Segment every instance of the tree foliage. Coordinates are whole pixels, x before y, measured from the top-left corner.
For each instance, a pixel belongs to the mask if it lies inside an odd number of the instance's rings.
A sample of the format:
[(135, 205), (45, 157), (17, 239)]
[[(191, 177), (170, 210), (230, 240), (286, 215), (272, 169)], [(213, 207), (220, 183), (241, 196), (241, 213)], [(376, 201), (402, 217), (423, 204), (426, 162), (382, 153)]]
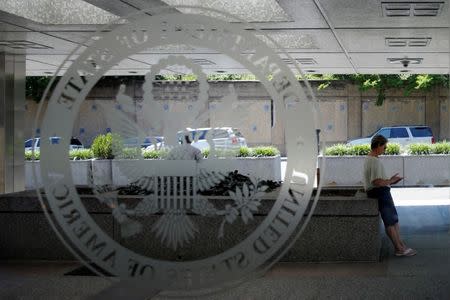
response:
[(422, 74), (350, 74), (346, 75), (325, 75), (317, 76), (313, 79), (320, 79), (325, 81), (321, 84), (318, 89), (324, 89), (331, 85), (334, 80), (345, 80), (358, 85), (360, 90), (363, 91), (374, 89), (377, 91), (377, 98), (376, 105), (381, 106), (386, 98), (385, 94), (387, 89), (393, 89), (391, 88), (401, 89), (404, 91), (404, 95), (407, 96), (414, 90), (428, 90), (435, 86), (441, 86), (448, 87), (449, 78), (448, 75)]
[[(365, 91), (373, 89), (377, 91), (377, 98), (376, 105), (382, 105), (386, 97), (386, 90), (391, 89), (403, 89), (405, 96), (409, 95), (413, 90), (428, 90), (435, 86), (449, 87), (449, 75), (421, 74), (321, 74), (307, 74), (302, 77), (297, 75), (298, 80), (321, 80), (322, 82), (318, 88), (320, 90), (328, 87), (338, 80), (346, 81), (357, 85), (361, 91)], [(52, 77), (26, 77), (26, 96), (38, 102), (41, 100), (44, 91)], [(254, 74), (211, 74), (207, 76), (207, 80), (212, 81), (222, 81), (257, 80)], [(194, 74), (174, 74), (172, 75), (156, 75), (154, 80), (181, 81), (196, 81), (198, 77)], [(130, 81), (130, 77), (136, 78), (140, 76), (114, 76), (115, 80), (119, 79), (122, 83)], [(106, 84), (113, 84), (112, 82), (105, 81)]]
[(52, 77), (44, 76), (34, 76), (32, 77), (26, 77), (26, 98), (29, 98), (37, 102), (39, 102), (41, 99), (46, 88), (50, 81)]

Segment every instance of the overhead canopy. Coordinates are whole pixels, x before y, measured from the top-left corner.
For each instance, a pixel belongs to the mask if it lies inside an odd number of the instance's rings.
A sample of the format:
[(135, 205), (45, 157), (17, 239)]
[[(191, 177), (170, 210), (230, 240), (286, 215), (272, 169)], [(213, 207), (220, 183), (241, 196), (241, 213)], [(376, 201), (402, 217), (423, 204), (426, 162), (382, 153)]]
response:
[[(187, 9), (175, 8), (179, 4), (197, 5), (230, 13), (260, 28), (264, 34), (272, 38), (297, 61), (303, 70), (310, 73), (398, 73), (403, 72), (416, 73), (449, 74), (449, 29), (448, 0), (442, 1), (429, 0), (409, 1), (397, 0), (393, 1), (325, 0), (230, 0), (218, 1), (196, 0), (152, 0), (148, 1), (140, 0), (1, 0), (0, 5), (0, 52), (2, 46), (6, 52), (26, 53), (26, 75), (53, 75), (68, 54), (108, 22), (149, 7), (174, 6), (173, 12), (183, 14)], [(208, 73), (248, 73), (241, 65), (224, 55), (208, 49), (195, 48), (189, 45), (153, 49), (126, 59), (109, 71), (106, 75), (143, 75), (161, 58), (174, 53), (180, 53), (192, 59)], [(72, 63), (68, 62), (63, 70)]]

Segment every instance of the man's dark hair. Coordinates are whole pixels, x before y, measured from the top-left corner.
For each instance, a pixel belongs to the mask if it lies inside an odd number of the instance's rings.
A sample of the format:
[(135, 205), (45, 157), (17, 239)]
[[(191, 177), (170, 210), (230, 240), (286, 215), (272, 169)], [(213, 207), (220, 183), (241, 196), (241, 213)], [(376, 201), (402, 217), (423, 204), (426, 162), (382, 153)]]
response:
[(387, 144), (388, 140), (383, 136), (381, 135), (377, 135), (373, 137), (371, 141), (371, 148), (372, 150), (375, 149), (380, 146)]

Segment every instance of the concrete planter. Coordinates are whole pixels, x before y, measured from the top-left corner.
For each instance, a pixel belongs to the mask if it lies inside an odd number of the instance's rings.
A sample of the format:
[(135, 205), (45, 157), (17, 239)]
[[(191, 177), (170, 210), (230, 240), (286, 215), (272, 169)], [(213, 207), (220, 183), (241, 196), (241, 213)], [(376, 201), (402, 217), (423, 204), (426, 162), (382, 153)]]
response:
[[(43, 187), (40, 168), (40, 161), (25, 161), (25, 188), (26, 190), (39, 188)], [(35, 174), (33, 174), (33, 168), (35, 168)]]
[(404, 171), (405, 175), (404, 184), (409, 186), (426, 185), (443, 185), (447, 186), (450, 185), (450, 155), (411, 155), (409, 156), (404, 156)]
[[(236, 170), (241, 174), (246, 176), (255, 177), (261, 180), (281, 181), (281, 165), (280, 156), (274, 157), (261, 157), (221, 159), (206, 159), (202, 160), (196, 165), (194, 161), (190, 162), (193, 164), (192, 168), (196, 168), (198, 169), (193, 171), (198, 173), (201, 168), (207, 171), (219, 171), (223, 173), (228, 173)], [(138, 176), (140, 174), (133, 174), (133, 167), (137, 162), (141, 168), (144, 163), (146, 169), (151, 173), (151, 170), (165, 167), (165, 161), (161, 160), (145, 160), (141, 161), (133, 160), (112, 160), (111, 164), (112, 168), (112, 183), (117, 186), (125, 186), (138, 179), (133, 177), (134, 175)], [(185, 165), (186, 161), (179, 161), (179, 164), (184, 163)], [(128, 171), (124, 171), (124, 168), (128, 168)], [(178, 164), (174, 161), (171, 161), (171, 163)], [(177, 175), (177, 170), (173, 172)]]
[(92, 172), (93, 180), (95, 185), (104, 185), (111, 184), (113, 183), (112, 170), (112, 161), (110, 160), (95, 160), (95, 159), (91, 161), (92, 167)]
[[(324, 186), (363, 186), (363, 171), (365, 156), (327, 156), (325, 159), (325, 170), (320, 171), (321, 180)], [(399, 172), (400, 177), (404, 175), (403, 156), (381, 156), (380, 159), (384, 166), (387, 177)], [(319, 166), (320, 168), (323, 158), (323, 157), (319, 157)], [(398, 185), (403, 185), (403, 182), (400, 182)]]
[(72, 175), (73, 183), (76, 185), (89, 185), (90, 181), (89, 176), (91, 168), (91, 160), (74, 160), (70, 162)]
[(255, 177), (261, 180), (281, 181), (281, 159), (279, 155), (274, 157), (256, 157), (242, 158), (220, 159), (205, 159), (199, 163), (199, 167), (208, 170), (218, 170), (224, 173), (232, 172), (237, 170), (240, 174), (251, 177)]
[[(124, 167), (131, 166), (137, 162), (136, 160), (83, 160), (81, 161), (71, 161), (72, 174), (75, 185), (87, 185), (91, 184), (89, 176), (91, 167), (94, 183), (96, 185), (102, 185), (111, 184), (119, 186), (123, 186), (127, 185), (133, 181), (120, 170)], [(219, 171), (226, 173), (237, 170), (242, 175), (257, 177), (261, 180), (281, 181), (281, 173), (280, 156), (274, 157), (248, 158), (218, 159), (206, 159), (201, 161), (196, 168)], [(25, 161), (25, 168), (26, 189), (33, 189), (43, 186), (40, 171), (40, 161)], [(145, 168), (151, 170), (159, 168), (164, 167), (164, 161), (158, 160), (145, 160), (138, 163), (145, 164)], [(37, 183), (34, 182), (33, 169), (33, 165), (36, 167)]]
[[(44, 187), (43, 186), (40, 165), (40, 161), (25, 161), (25, 189), (32, 189)], [(89, 185), (89, 173), (91, 166), (91, 160), (75, 160), (70, 162), (73, 181), (75, 185)], [(33, 166), (36, 172), (35, 174), (36, 176), (33, 175)]]
[(141, 161), (129, 159), (128, 160), (122, 159), (115, 159), (111, 161), (112, 183), (115, 186), (125, 186), (131, 183), (136, 180), (133, 176), (128, 176), (125, 168), (129, 169), (134, 167), (137, 162), (140, 166), (150, 171), (155, 168), (155, 164), (151, 164), (155, 161), (160, 161), (158, 160), (145, 160)]

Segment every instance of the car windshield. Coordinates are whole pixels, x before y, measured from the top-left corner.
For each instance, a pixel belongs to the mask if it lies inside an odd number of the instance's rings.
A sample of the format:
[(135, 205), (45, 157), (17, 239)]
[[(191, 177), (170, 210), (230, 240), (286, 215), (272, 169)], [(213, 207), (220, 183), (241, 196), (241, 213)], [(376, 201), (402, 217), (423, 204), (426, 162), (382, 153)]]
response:
[(162, 142), (164, 138), (160, 136), (157, 136), (153, 137), (146, 137), (144, 140), (144, 144), (150, 144), (154, 142), (152, 141), (156, 141), (158, 143)]
[(71, 138), (71, 142), (70, 143), (71, 145), (82, 146), (82, 144), (79, 140), (75, 138)]
[(236, 137), (243, 137), (242, 133), (238, 130), (240, 129), (234, 128), (233, 129), (233, 133), (234, 133)]
[[(53, 144), (59, 144), (60, 138), (61, 137), (50, 137), (50, 143)], [(40, 140), (38, 143), (39, 145)]]
[(377, 129), (369, 135), (367, 136), (366, 137), (366, 138), (370, 138), (374, 136), (380, 129), (379, 127), (378, 129)]
[(229, 134), (227, 130), (223, 129), (215, 129), (213, 132), (213, 138), (228, 138), (229, 136)]

